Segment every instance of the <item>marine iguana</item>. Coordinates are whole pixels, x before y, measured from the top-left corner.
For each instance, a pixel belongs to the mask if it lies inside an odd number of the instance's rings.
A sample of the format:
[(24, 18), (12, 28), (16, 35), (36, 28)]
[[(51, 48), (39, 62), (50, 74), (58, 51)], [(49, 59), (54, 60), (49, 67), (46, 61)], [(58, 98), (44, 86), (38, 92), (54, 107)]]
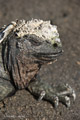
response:
[(0, 101), (1, 101), (8, 96), (12, 95), (16, 90), (21, 89), (26, 89), (26, 88), (34, 95), (38, 96), (38, 100), (42, 100), (43, 99), (47, 100), (51, 102), (57, 107), (59, 103), (60, 102), (64, 103), (67, 107), (70, 107), (70, 97), (73, 97), (75, 101), (76, 96), (75, 92), (68, 84), (56, 85), (55, 87), (41, 80), (41, 78), (39, 79), (38, 75), (37, 75), (42, 65), (50, 63), (57, 59), (57, 57), (61, 55), (63, 51), (62, 48), (62, 44), (60, 40), (59, 35), (57, 28), (57, 26), (53, 25), (50, 24), (50, 21), (46, 21), (34, 19), (33, 19), (29, 21), (21, 20), (17, 20), (12, 22), (8, 25), (1, 28), (0, 33), (0, 42), (2, 45), (0, 56), (1, 56), (0, 61)]

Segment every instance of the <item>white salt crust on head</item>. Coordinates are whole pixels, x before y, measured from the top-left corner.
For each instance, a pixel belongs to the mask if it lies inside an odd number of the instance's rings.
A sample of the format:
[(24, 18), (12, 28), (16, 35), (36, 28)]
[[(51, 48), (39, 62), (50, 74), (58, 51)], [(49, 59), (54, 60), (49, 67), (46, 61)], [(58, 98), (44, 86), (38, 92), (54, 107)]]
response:
[(18, 21), (16, 27), (15, 26), (14, 30), (19, 38), (20, 37), (21, 37), (28, 34), (33, 34), (42, 38), (45, 40), (48, 39), (52, 40), (55, 39), (55, 41), (60, 42), (58, 30), (57, 32), (57, 26), (53, 25), (50, 24), (50, 21), (46, 21), (34, 19), (33, 19), (29, 21), (22, 20)]

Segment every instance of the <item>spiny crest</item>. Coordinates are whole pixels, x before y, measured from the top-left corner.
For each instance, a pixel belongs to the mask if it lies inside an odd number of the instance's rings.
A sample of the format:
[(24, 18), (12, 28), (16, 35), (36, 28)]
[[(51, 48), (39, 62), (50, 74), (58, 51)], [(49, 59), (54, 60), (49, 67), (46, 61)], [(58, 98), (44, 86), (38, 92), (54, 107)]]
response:
[(43, 40), (46, 40), (47, 39), (53, 42), (54, 42), (54, 39), (59, 42), (60, 42), (58, 30), (57, 32), (57, 26), (53, 25), (50, 24), (50, 21), (45, 21), (38, 19), (40, 20), (34, 19), (33, 19), (29, 21), (21, 20), (16, 20), (16, 22), (14, 22), (14, 21), (10, 23), (10, 24), (6, 26), (4, 30), (1, 32), (0, 33), (0, 43), (6, 38), (11, 31), (14, 31), (18, 38), (19, 37), (23, 37), (25, 35), (29, 34), (33, 34), (39, 37), (43, 38)]

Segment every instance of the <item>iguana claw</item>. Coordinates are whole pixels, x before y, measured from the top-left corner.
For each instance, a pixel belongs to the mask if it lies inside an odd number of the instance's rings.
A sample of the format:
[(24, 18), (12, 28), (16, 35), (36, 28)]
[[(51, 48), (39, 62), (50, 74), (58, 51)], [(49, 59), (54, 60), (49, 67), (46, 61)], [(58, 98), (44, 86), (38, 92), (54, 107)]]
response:
[(38, 101), (41, 101), (44, 97), (46, 93), (47, 92), (43, 91), (40, 93), (39, 99), (38, 97)]

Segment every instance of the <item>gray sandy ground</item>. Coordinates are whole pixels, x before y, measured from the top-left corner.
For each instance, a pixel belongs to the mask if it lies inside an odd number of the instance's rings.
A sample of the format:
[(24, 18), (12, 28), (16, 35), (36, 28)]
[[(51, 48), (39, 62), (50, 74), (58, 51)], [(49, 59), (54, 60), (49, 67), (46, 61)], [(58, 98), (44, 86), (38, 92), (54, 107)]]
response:
[(17, 19), (24, 19), (28, 20), (32, 18), (34, 18), (46, 20), (51, 20), (53, 25), (54, 24), (55, 24), (59, 27), (58, 28), (63, 45), (64, 53), (64, 55), (59, 58), (57, 62), (51, 65), (45, 66), (43, 67), (41, 72), (39, 73), (42, 77), (42, 79), (47, 81), (47, 82), (56, 84), (59, 83), (68, 83), (75, 89), (77, 96), (77, 97), (76, 101), (71, 103), (71, 107), (68, 109), (63, 105), (60, 103), (59, 107), (56, 109), (49, 103), (45, 101), (38, 102), (28, 91), (24, 90), (18, 91), (11, 97), (7, 98), (2, 102), (0, 102), (0, 120), (80, 120), (80, 1), (78, 0), (0, 0), (0, 26), (4, 26), (2, 25), (7, 24), (11, 21)]

